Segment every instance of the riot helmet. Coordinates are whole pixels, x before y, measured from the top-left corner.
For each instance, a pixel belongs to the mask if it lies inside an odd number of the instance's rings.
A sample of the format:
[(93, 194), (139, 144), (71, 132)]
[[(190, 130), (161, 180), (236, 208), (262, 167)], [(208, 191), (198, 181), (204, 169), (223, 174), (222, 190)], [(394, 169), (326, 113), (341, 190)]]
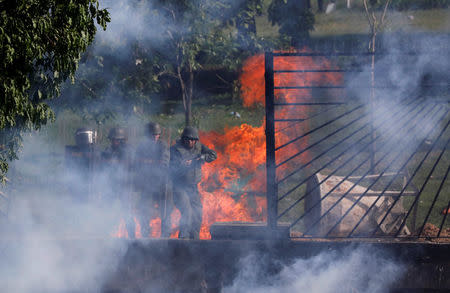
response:
[(96, 141), (96, 131), (91, 130), (87, 128), (80, 128), (76, 130), (75, 135), (75, 139), (76, 145), (80, 147), (87, 146), (94, 144)]
[(124, 128), (117, 127), (113, 127), (109, 132), (108, 137), (110, 140), (112, 149), (115, 150), (122, 149), (126, 144), (127, 138), (127, 134)]
[(118, 127), (113, 127), (115, 128), (111, 128), (109, 132), (108, 137), (110, 140), (114, 140), (113, 139), (126, 141), (127, 139), (127, 134), (124, 128)]
[(161, 135), (161, 133), (162, 133), (160, 124), (155, 122), (149, 122), (146, 127), (149, 135)]
[(181, 135), (181, 138), (184, 139), (195, 140), (199, 140), (198, 130), (195, 128), (190, 126), (186, 126), (188, 127), (185, 127)]
[(194, 147), (199, 139), (198, 132), (199, 131), (195, 128), (190, 126), (186, 126), (188, 127), (185, 127), (181, 135), (181, 141), (185, 148), (190, 149), (194, 148)]

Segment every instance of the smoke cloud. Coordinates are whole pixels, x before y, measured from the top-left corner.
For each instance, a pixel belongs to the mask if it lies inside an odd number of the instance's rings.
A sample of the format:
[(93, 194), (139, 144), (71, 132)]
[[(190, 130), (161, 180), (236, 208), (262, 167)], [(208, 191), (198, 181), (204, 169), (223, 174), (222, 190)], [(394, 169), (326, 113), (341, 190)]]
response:
[[(448, 83), (448, 72), (450, 68), (450, 62), (448, 56), (444, 53), (450, 44), (450, 39), (442, 36), (435, 36), (431, 34), (416, 34), (412, 36), (397, 33), (382, 35), (377, 39), (382, 45), (377, 51), (380, 55), (375, 55), (374, 76), (374, 107), (367, 107), (368, 111), (372, 111), (377, 134), (384, 139), (390, 140), (392, 147), (391, 151), (400, 151), (404, 148), (413, 150), (426, 140), (433, 140), (441, 130), (440, 121), (448, 107), (445, 103), (439, 103), (448, 94), (442, 86)], [(369, 104), (371, 99), (370, 87), (371, 83), (371, 65), (368, 61), (363, 68), (363, 74), (351, 78), (348, 83), (349, 92), (362, 102)], [(394, 113), (405, 113), (407, 117), (418, 116), (411, 120), (409, 125), (417, 124), (421, 127), (407, 127), (400, 128), (397, 123), (386, 123), (386, 115)], [(421, 113), (412, 111), (408, 112), (410, 108), (404, 105), (414, 100), (421, 101), (425, 107)], [(391, 119), (394, 121), (399, 117), (394, 115)], [(405, 138), (410, 139), (405, 146)], [(397, 130), (392, 132), (393, 127)]]
[[(162, 36), (167, 35), (163, 33), (167, 29), (163, 24), (161, 20), (161, 16), (150, 17), (151, 2), (143, 1), (139, 3), (136, 1), (111, 1), (105, 0), (100, 3), (110, 12), (111, 20), (106, 31), (98, 30), (97, 39), (101, 44), (106, 43), (117, 49), (118, 48), (127, 46), (130, 40), (137, 40), (152, 41), (155, 43), (162, 41)], [(126, 56), (126, 52), (122, 52), (121, 56)], [(180, 27), (180, 32), (185, 29)]]
[(10, 198), (8, 214), (0, 223), (0, 232), (2, 236), (0, 242), (0, 280), (2, 291), (22, 293), (35, 292), (99, 292), (108, 275), (114, 271), (127, 247), (127, 241), (112, 238), (112, 234), (119, 223), (120, 207), (113, 201), (106, 207), (79, 200), (73, 196), (73, 192), (78, 190), (79, 186), (88, 183), (81, 180), (82, 176), (77, 170), (66, 170), (62, 156), (52, 152), (46, 136), (36, 133), (24, 139), (24, 148), (21, 153), (21, 160), (13, 162), (6, 192)]
[[(352, 247), (340, 252), (333, 251), (325, 252), (309, 258), (296, 259), (292, 264), (286, 265), (270, 263), (267, 258), (254, 254), (241, 259), (241, 270), (231, 286), (224, 289), (224, 293), (258, 292), (265, 293), (285, 292), (289, 293), (300, 292), (328, 293), (335, 292), (365, 292), (370, 293), (387, 292), (394, 281), (401, 277), (405, 270), (403, 265), (395, 262), (384, 253), (373, 248)], [(276, 267), (280, 267), (279, 272), (275, 274), (270, 274)]]

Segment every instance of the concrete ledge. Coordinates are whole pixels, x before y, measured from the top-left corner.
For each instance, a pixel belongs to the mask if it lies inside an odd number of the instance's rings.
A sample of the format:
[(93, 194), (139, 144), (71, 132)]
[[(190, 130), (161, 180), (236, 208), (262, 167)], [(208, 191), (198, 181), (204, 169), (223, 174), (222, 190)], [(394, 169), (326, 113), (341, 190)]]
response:
[[(116, 255), (118, 265), (113, 267), (106, 278), (101, 280), (101, 293), (122, 292), (148, 292), (145, 288), (153, 288), (155, 292), (221, 292), (222, 288), (230, 285), (240, 272), (241, 261), (252, 255), (258, 260), (264, 260), (264, 268), (257, 267), (263, 270), (264, 276), (277, 275), (283, 267), (299, 259), (310, 259), (323, 253), (341, 255), (359, 248), (369, 255), (374, 252), (386, 259), (401, 263), (406, 269), (406, 273), (390, 287), (389, 292), (450, 292), (450, 243), (440, 244), (428, 242), (391, 242), (380, 239), (343, 240), (321, 239), (307, 240), (309, 239), (291, 240), (284, 238), (280, 239), (248, 240), (216, 240), (147, 239), (133, 240), (111, 238), (83, 239), (79, 238), (57, 239), (57, 241), (64, 249), (65, 256), (68, 260), (67, 265), (74, 265), (78, 262), (83, 262), (83, 253), (87, 247), (121, 247)], [(28, 244), (23, 239), (0, 239), (0, 254), (4, 257)], [(54, 244), (56, 239), (38, 240), (45, 247), (47, 241)], [(105, 263), (114, 255), (104, 254)], [(263, 229), (257, 225), (246, 229)]]
[(210, 226), (211, 239), (218, 240), (222, 240), (226, 239), (233, 240), (259, 240), (282, 239), (288, 240), (290, 236), (289, 228), (289, 224), (279, 224), (276, 229), (270, 229), (266, 223), (238, 222), (216, 222)]

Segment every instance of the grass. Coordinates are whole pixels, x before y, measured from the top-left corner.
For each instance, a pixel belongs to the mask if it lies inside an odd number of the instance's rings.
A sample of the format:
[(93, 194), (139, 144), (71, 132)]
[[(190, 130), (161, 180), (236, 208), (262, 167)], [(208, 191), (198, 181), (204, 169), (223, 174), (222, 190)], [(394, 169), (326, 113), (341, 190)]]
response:
[[(384, 32), (400, 32), (411, 33), (422, 32), (445, 33), (450, 33), (450, 9), (432, 9), (430, 10), (396, 11), (388, 11), (386, 18), (386, 24), (384, 28)], [(312, 38), (335, 35), (362, 34), (369, 34), (369, 26), (365, 12), (359, 8), (351, 9), (341, 8), (329, 14), (321, 13), (315, 13), (315, 29), (311, 33)], [(258, 36), (265, 38), (278, 36), (278, 26), (272, 26), (265, 15), (256, 18)]]
[[(435, 9), (433, 10), (411, 11), (397, 12), (399, 11), (391, 11), (387, 13), (384, 32), (399, 32), (412, 33), (419, 32), (450, 33), (450, 10), (448, 9)], [(369, 27), (366, 15), (363, 11), (349, 10), (338, 10), (330, 14), (317, 14), (315, 29), (312, 33), (312, 36), (323, 36), (341, 34), (369, 34)]]

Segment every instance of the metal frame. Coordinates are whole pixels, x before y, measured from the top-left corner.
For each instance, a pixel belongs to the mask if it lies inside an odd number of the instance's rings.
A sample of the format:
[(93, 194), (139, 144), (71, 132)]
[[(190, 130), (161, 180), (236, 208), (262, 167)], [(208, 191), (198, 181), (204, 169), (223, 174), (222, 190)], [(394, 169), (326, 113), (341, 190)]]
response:
[[(364, 72), (360, 69), (327, 68), (319, 69), (315, 68), (298, 70), (274, 70), (274, 63), (277, 57), (308, 57), (315, 58), (373, 56), (371, 53), (356, 54), (352, 53), (283, 53), (265, 52), (266, 124), (266, 148), (268, 228), (274, 230), (279, 226), (278, 221), (290, 212), (309, 196), (315, 192), (332, 177), (341, 180), (316, 202), (290, 223), (289, 227), (292, 228), (310, 214), (316, 213), (316, 217), (309, 227), (305, 227), (301, 237), (319, 237), (311, 231), (316, 230), (315, 226), (328, 215), (331, 210), (351, 195), (354, 202), (325, 234), (318, 235), (322, 237), (369, 237), (437, 238), (441, 237), (448, 214), (443, 214), (438, 234), (431, 236), (423, 234), (425, 226), (438, 200), (449, 197), (445, 190), (450, 165), (447, 166), (439, 185), (435, 192), (429, 209), (420, 211), (425, 213), (425, 219), (417, 231), (416, 220), (420, 198), (436, 171), (438, 165), (447, 163), (450, 126), (449, 100), (435, 100), (430, 107), (430, 101), (416, 97), (400, 101), (405, 108), (395, 113), (381, 113), (396, 121), (395, 127), (375, 123), (373, 116), (373, 106), (368, 106), (374, 101), (358, 104), (348, 100), (330, 101), (314, 101), (314, 98), (305, 102), (277, 102), (276, 90), (309, 89), (345, 89), (346, 85), (328, 85), (276, 86), (275, 76), (280, 73), (353, 73)], [(276, 141), (276, 123), (300, 123), (327, 113), (335, 113), (340, 106), (350, 107), (315, 127), (277, 146)], [(419, 127), (420, 119), (431, 119), (434, 124), (424, 127), (425, 137), (416, 149), (409, 151), (409, 157), (404, 159), (406, 152), (393, 153), (389, 151), (389, 146), (396, 142), (390, 139), (400, 130), (408, 132), (415, 127)], [(332, 232), (356, 206), (358, 206), (366, 196), (375, 199), (351, 231), (345, 235), (335, 236)], [(339, 125), (334, 130), (302, 149), (277, 163), (277, 152), (290, 145), (324, 128)], [(283, 183), (321, 160), (346, 143), (350, 144), (348, 148), (331, 157), (327, 163), (320, 163), (316, 172), (305, 177), (286, 192), (279, 194), (279, 184)], [(376, 228), (363, 234), (356, 234), (357, 230), (370, 213), (374, 213), (375, 206), (388, 197), (392, 202), (385, 210), (385, 214), (379, 217), (379, 222)], [(306, 118), (276, 118), (276, 108), (285, 106), (320, 107), (325, 108)], [(311, 160), (300, 165), (283, 177), (277, 178), (277, 170), (287, 163), (298, 158), (321, 143), (327, 143), (327, 148), (315, 153)], [(401, 217), (396, 220), (396, 228), (390, 233), (380, 233), (380, 227), (386, 226), (387, 218), (392, 216), (397, 203), (407, 197), (412, 198), (412, 202)], [(317, 186), (307, 188), (306, 194), (300, 196), (286, 209), (279, 213), (279, 202), (290, 196), (314, 178)], [(340, 166), (319, 183), (316, 174), (346, 157), (350, 156)], [(347, 165), (356, 164), (354, 157), (363, 154), (368, 155), (344, 176), (336, 176), (334, 172), (346, 169)], [(325, 212), (317, 216), (316, 209), (321, 206), (326, 197), (336, 197), (334, 204)], [(433, 133), (436, 126), (440, 129), (439, 134), (434, 135), (426, 153), (420, 149)], [(359, 184), (369, 180), (366, 190), (355, 196), (351, 194), (352, 190), (360, 188)], [(415, 187), (414, 180), (418, 174), (427, 174), (419, 187)], [(408, 235), (403, 235), (409, 216), (413, 232)], [(394, 191), (390, 190), (397, 180), (404, 180), (400, 190)], [(371, 188), (383, 181), (387, 181), (382, 190), (374, 192)], [(383, 127), (391, 132), (382, 137), (375, 134)], [(341, 186), (349, 183), (354, 184), (344, 192), (336, 192)], [(369, 109), (369, 115), (365, 113), (352, 117), (363, 108)], [(414, 160), (415, 163), (423, 152), (425, 154), (418, 162), (413, 164), (411, 176), (408, 170)], [(390, 168), (397, 163), (400, 167), (395, 172), (390, 172)], [(414, 139), (405, 137), (401, 141), (406, 145)], [(357, 170), (366, 165), (371, 166), (363, 172)], [(367, 88), (372, 91), (375, 86), (368, 82)], [(339, 135), (337, 143), (332, 139)], [(433, 166), (427, 170), (423, 165)], [(450, 209), (450, 198), (446, 209)], [(439, 154), (437, 158), (432, 157), (435, 153)], [(338, 123), (341, 119), (347, 121)], [(353, 139), (353, 144), (347, 142)], [(353, 157), (350, 152), (356, 152)]]

